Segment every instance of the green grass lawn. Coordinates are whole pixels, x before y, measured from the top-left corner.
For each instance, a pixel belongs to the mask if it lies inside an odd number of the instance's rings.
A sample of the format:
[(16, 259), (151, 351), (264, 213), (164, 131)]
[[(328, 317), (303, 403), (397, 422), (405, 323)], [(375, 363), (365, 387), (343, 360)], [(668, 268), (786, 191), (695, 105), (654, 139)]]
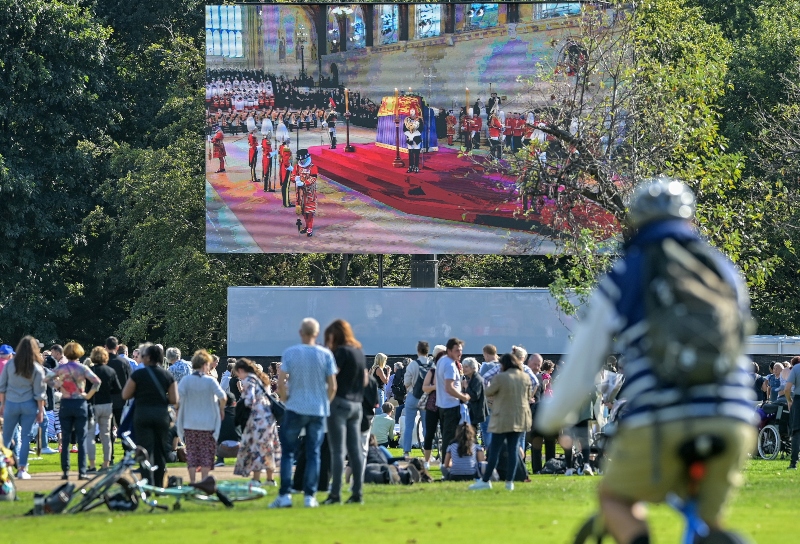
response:
[[(134, 513), (116, 514), (100, 508), (88, 514), (68, 517), (25, 518), (20, 515), (32, 507), (32, 494), (26, 492), (17, 503), (0, 503), (0, 534), (4, 543), (59, 542), (73, 538), (105, 542), (112, 534), (115, 543), (140, 542), (154, 536), (158, 538), (173, 537), (185, 542), (210, 542), (224, 536), (227, 541), (245, 540), (251, 543), (371, 543), (378, 542), (414, 544), (456, 542), (533, 542), (554, 543), (567, 542), (581, 521), (596, 508), (595, 489), (600, 477), (535, 476), (530, 484), (518, 484), (514, 492), (506, 492), (501, 484), (491, 491), (467, 492), (467, 483), (439, 483), (409, 486), (367, 486), (364, 506), (338, 506), (307, 510), (301, 507), (302, 497), (295, 497), (295, 508), (273, 512), (266, 508), (277, 492), (272, 487), (264, 500), (238, 504), (232, 511), (218, 505), (188, 504), (180, 511), (150, 513), (144, 508)], [(798, 498), (798, 473), (785, 471), (787, 460), (748, 462), (745, 485), (736, 496), (727, 517), (729, 524), (760, 543), (784, 542), (792, 533), (793, 503)], [(668, 507), (656, 506), (649, 509), (655, 542), (677, 542), (682, 526), (682, 519)]]

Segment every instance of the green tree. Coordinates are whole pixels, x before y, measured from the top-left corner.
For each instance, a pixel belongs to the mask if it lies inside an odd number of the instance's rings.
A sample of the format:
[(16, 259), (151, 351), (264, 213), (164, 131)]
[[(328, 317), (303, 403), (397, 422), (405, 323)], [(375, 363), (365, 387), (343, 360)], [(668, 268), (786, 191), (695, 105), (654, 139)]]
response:
[(76, 318), (74, 311), (86, 293), (87, 266), (86, 243), (81, 231), (81, 220), (94, 203), (92, 195), (97, 168), (94, 158), (97, 150), (108, 146), (107, 122), (114, 114), (103, 100), (109, 84), (108, 39), (112, 30), (94, 21), (91, 12), (79, 4), (46, 0), (0, 0), (0, 32), (4, 37), (0, 55), (0, 228), (0, 340), (13, 342), (25, 333), (32, 333), (45, 341), (56, 338), (59, 325)]

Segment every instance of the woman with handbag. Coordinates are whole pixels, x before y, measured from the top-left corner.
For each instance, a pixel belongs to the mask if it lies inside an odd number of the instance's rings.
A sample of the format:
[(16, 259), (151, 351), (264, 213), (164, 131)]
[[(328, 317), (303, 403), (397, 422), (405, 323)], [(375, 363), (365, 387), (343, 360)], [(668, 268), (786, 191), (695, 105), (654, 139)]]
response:
[(187, 466), (190, 483), (194, 484), (198, 467), (201, 473), (201, 480), (206, 478), (213, 468), (218, 438), (226, 404), (226, 396), (216, 380), (208, 374), (213, 359), (206, 350), (197, 350), (191, 360), (193, 372), (182, 379), (178, 385), (178, 392), (181, 399), (177, 417), (177, 430), (186, 445)]
[(278, 435), (276, 418), (272, 411), (273, 405), (278, 405), (272, 400), (269, 377), (252, 361), (246, 358), (241, 358), (236, 363), (235, 370), (242, 386), (242, 394), (239, 402), (250, 410), (242, 433), (241, 442), (234, 469), (234, 474), (247, 477), (252, 473), (252, 480), (260, 485), (261, 471), (266, 470), (266, 485), (276, 486), (273, 475), (280, 457), (281, 450)]
[(172, 451), (170, 436), (170, 419), (168, 406), (178, 404), (179, 399), (177, 385), (171, 373), (162, 367), (164, 356), (163, 350), (159, 345), (146, 344), (140, 348), (140, 354), (144, 367), (133, 372), (123, 389), (122, 394), (123, 400), (135, 399), (133, 421), (137, 444), (147, 450), (150, 462), (157, 467), (151, 475), (145, 475), (152, 485), (163, 486), (168, 454)]

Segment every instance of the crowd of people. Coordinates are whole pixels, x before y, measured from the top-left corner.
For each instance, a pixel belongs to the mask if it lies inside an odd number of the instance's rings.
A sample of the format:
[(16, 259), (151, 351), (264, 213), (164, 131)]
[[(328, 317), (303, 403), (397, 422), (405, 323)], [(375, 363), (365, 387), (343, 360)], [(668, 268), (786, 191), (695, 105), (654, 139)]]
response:
[[(312, 88), (307, 81), (296, 78), (290, 80), (283, 76), (252, 71), (216, 70), (207, 72), (205, 88), (206, 118), (206, 133), (211, 136), (214, 127), (219, 125), (226, 134), (234, 135), (247, 133), (247, 118), (252, 116), (260, 128), (263, 119), (269, 119), (275, 124), (283, 120), (289, 131), (316, 128), (322, 125), (331, 109), (343, 117), (346, 109), (344, 87), (340, 85), (327, 88)], [(374, 129), (377, 125), (378, 105), (358, 91), (350, 91), (348, 97), (351, 124)]]
[[(594, 475), (600, 463), (591, 437), (614, 410), (615, 394), (621, 384), (613, 356), (597, 378), (597, 396), (583, 405), (576, 423), (557, 433), (542, 434), (532, 424), (540, 400), (553, 395), (554, 363), (515, 345), (504, 355), (492, 344), (482, 347), (483, 362), (473, 357), (462, 358), (463, 342), (454, 337), (432, 349), (422, 340), (416, 346), (417, 357), (389, 364), (386, 354), (376, 354), (370, 367), (348, 323), (338, 319), (325, 330), (324, 347), (316, 344), (320, 326), (310, 317), (301, 323), (300, 344), (285, 351), (281, 360), (264, 367), (246, 358), (229, 358), (224, 372), (218, 373), (219, 358), (199, 349), (189, 362), (181, 358), (180, 350), (147, 343), (139, 346), (129, 359), (128, 348), (111, 336), (87, 355), (80, 344), (54, 345), (42, 352), (34, 339), (26, 336), (16, 348), (0, 345), (0, 399), (4, 416), (3, 443), (16, 451), (19, 479), (29, 479), (27, 444), (39, 442), (43, 454), (61, 453), (63, 476), (68, 479), (71, 453), (78, 453), (78, 479), (86, 479), (97, 470), (94, 442), (102, 443), (101, 469), (113, 462), (113, 438), (124, 429), (129, 430), (159, 468), (152, 479), (163, 484), (166, 463), (185, 461), (190, 482), (224, 464), (225, 458), (235, 458), (234, 474), (268, 485), (276, 485), (273, 475), (281, 469), (282, 487), (273, 507), (289, 506), (293, 489), (304, 494), (306, 505), (315, 505), (317, 489), (329, 490), (325, 504), (341, 501), (342, 475), (352, 479), (351, 503), (363, 501), (362, 483), (420, 482), (433, 464), (438, 464), (444, 480), (475, 481), (469, 489), (489, 488), (493, 480), (504, 479), (507, 490), (533, 473), (545, 473), (556, 456), (556, 444), (563, 446), (564, 458), (555, 463), (564, 474)], [(797, 356), (789, 362), (772, 362), (769, 375), (761, 376), (754, 363), (753, 388), (761, 400), (787, 403), (786, 386), (791, 367), (800, 362)], [(270, 406), (284, 399), (286, 411), (280, 425)], [(235, 408), (241, 402), (250, 414), (244, 421), (236, 421)], [(299, 455), (302, 459), (302, 474), (291, 477)], [(421, 450), (420, 462), (411, 464), (413, 449)], [(389, 448), (401, 448), (402, 456), (392, 457)]]

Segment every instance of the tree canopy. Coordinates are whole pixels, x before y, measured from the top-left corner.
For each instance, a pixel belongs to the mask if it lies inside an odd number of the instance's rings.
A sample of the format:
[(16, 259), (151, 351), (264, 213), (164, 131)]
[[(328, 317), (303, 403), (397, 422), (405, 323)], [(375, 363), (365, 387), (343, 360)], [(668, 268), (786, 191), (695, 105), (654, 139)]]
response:
[[(153, 340), (177, 346), (186, 351), (202, 347), (224, 351), (226, 331), (226, 290), (229, 285), (377, 285), (377, 255), (218, 255), (205, 253), (203, 114), (203, 3), (193, 0), (158, 2), (0, 0), (0, 107), (0, 341), (13, 343), (29, 332), (44, 342), (75, 340), (90, 344), (114, 333), (126, 342)], [(524, 78), (545, 77), (552, 85), (549, 131), (567, 153), (579, 151), (570, 169), (543, 169), (535, 155), (520, 153), (511, 166), (532, 194), (553, 183), (567, 188), (565, 197), (592, 199), (624, 225), (626, 193), (642, 178), (663, 172), (687, 180), (698, 194), (698, 225), (711, 241), (733, 258), (745, 272), (762, 333), (800, 333), (798, 244), (800, 165), (797, 135), (800, 131), (800, 1), (659, 0), (636, 3), (634, 11), (618, 10), (613, 21), (597, 19), (599, 12), (587, 10), (579, 43), (586, 56), (569, 77), (554, 64)], [(562, 239), (565, 254), (539, 257), (452, 255), (440, 256), (440, 283), (444, 286), (540, 286), (587, 291), (621, 242), (599, 228), (574, 228)], [(386, 285), (409, 285), (409, 255), (386, 255), (384, 262)]]

